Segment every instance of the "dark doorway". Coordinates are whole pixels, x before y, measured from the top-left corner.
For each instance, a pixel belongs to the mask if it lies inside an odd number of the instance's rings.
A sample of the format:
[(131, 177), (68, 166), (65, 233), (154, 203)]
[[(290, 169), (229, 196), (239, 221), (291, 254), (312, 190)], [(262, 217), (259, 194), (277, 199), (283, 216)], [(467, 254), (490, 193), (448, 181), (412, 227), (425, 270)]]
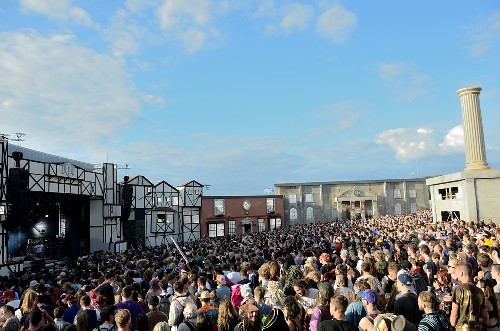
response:
[(442, 211), (441, 214), (441, 220), (444, 222), (458, 220), (460, 220), (460, 212), (458, 211)]
[(251, 225), (252, 224), (243, 224), (243, 230), (245, 231), (242, 231), (246, 234), (248, 234), (252, 232)]

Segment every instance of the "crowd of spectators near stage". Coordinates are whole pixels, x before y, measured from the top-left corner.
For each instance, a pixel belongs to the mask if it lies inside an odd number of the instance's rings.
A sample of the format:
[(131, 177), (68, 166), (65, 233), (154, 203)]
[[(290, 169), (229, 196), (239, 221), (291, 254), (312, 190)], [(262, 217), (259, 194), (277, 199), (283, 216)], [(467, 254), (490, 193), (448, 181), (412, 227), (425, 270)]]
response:
[(474, 223), (451, 219), (443, 221), (433, 220), (430, 212), (426, 210), (406, 215), (386, 215), (379, 218), (304, 225), (256, 233), (214, 238), (204, 238), (193, 242), (151, 247), (134, 247), (117, 254), (99, 251), (73, 262), (57, 263), (40, 271), (2, 278), (0, 286), (0, 330), (57, 331), (105, 331), (268, 330), (314, 331), (341, 330), (469, 330), (499, 330), (500, 260), (498, 242), (500, 231), (491, 220)]

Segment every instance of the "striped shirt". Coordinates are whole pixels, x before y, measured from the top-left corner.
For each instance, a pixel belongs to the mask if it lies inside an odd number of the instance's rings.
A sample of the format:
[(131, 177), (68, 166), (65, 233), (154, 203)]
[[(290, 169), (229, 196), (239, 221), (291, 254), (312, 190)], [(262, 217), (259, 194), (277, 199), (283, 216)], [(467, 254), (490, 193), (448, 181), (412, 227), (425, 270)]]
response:
[(450, 330), (451, 326), (449, 321), (446, 315), (441, 311), (437, 311), (429, 314), (424, 314), (422, 319), (418, 325), (418, 331), (441, 331)]

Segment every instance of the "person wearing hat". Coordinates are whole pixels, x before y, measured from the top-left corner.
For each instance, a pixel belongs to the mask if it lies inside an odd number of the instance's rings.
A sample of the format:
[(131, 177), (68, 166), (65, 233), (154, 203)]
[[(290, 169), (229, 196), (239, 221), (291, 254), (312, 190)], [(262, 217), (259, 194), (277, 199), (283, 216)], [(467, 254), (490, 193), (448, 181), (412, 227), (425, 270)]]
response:
[(271, 311), (264, 324), (262, 328), (262, 330), (271, 331), (278, 331), (287, 330), (288, 328), (284, 314), (282, 310), (276, 307), (274, 307)]
[(421, 315), (418, 308), (418, 298), (415, 292), (415, 289), (413, 285), (413, 279), (408, 272), (404, 271), (399, 271), (397, 278), (397, 287), (399, 294), (394, 304), (394, 314), (398, 315), (402, 315), (408, 318), (411, 323), (418, 325), (421, 318)]
[(359, 330), (372, 330), (374, 326), (374, 320), (380, 313), (376, 306), (376, 302), (377, 296), (375, 292), (370, 289), (367, 289), (362, 292), (359, 292), (358, 295), (361, 299), (364, 307), (367, 313), (367, 315), (360, 320), (359, 325)]
[(422, 291), (418, 297), (418, 301), (419, 309), (424, 312), (423, 318), (418, 325), (418, 329), (421, 331), (441, 331), (450, 330), (451, 326), (449, 321), (447, 317), (443, 311), (439, 310), (438, 303), (434, 294), (430, 291)]
[(233, 330), (251, 331), (255, 331), (260, 330), (260, 317), (259, 308), (255, 304), (253, 300), (249, 300), (248, 302), (240, 306), (239, 310), (240, 314), (240, 321)]
[[(398, 315), (392, 320), (390, 330), (393, 331), (417, 331), (417, 326), (409, 321), (409, 320), (402, 315)], [(449, 328), (447, 329), (432, 329), (436, 331), (441, 330), (450, 330)]]
[(149, 311), (146, 315), (147, 315), (151, 328), (154, 328), (155, 325), (160, 322), (164, 322), (168, 321), (168, 315), (165, 313), (159, 310), (159, 307), (160, 299), (158, 296), (154, 295), (150, 295), (147, 299), (147, 300)]
[(218, 314), (218, 308), (216, 307), (212, 304), (214, 293), (206, 290), (207, 291), (202, 291), (202, 292), (199, 297), (201, 303), (201, 307), (198, 310), (198, 314), (203, 313), (210, 319), (212, 325), (216, 325), (217, 324)]

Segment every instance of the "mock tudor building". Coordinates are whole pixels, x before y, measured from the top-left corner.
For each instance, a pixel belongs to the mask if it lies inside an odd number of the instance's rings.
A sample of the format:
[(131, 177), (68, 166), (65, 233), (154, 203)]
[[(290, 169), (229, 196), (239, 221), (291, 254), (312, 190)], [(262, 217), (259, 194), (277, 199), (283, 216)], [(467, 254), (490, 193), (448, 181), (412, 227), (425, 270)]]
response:
[(420, 210), (429, 208), (429, 194), (423, 178), (415, 178), (413, 179), (397, 179), (375, 180), (317, 182), (275, 184), (276, 192), (284, 197), (284, 222), (290, 225), (322, 223), (358, 218), (375, 217), (386, 214), (394, 214), (415, 213)]

